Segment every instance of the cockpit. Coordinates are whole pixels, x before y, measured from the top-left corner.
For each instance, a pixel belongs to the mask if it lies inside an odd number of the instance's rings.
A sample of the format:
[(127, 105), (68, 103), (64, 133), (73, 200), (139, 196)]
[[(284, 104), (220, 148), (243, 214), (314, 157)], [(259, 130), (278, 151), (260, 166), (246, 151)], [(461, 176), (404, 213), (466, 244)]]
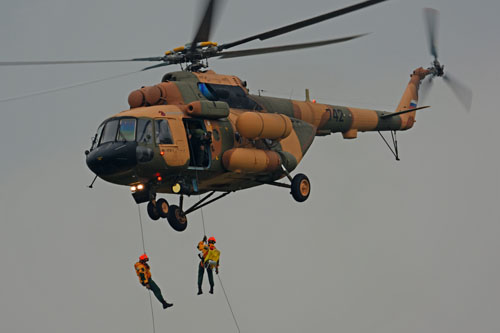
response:
[[(111, 118), (104, 122), (100, 125), (94, 138), (93, 138), (91, 150), (110, 142), (136, 142), (140, 144), (150, 145), (156, 142), (156, 144), (172, 144), (173, 142), (170, 127), (166, 119), (157, 119), (124, 117), (122, 118)], [(154, 121), (155, 126), (152, 125)]]

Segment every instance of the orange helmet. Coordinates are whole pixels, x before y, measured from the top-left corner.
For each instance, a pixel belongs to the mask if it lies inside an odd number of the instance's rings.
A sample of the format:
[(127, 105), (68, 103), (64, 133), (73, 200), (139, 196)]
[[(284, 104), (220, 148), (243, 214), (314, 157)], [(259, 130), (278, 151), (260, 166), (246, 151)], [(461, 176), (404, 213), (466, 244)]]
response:
[(143, 254), (139, 257), (139, 259), (140, 261), (147, 260), (149, 259), (147, 255), (145, 253)]
[(216, 243), (216, 239), (214, 237), (210, 237), (208, 240), (209, 244), (211, 242)]

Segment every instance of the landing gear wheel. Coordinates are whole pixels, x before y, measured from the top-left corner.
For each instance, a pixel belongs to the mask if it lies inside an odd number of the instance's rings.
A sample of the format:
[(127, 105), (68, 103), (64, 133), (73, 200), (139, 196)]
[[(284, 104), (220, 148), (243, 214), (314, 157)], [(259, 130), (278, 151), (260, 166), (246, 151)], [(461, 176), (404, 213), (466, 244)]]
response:
[(179, 207), (175, 205), (171, 205), (169, 208), (168, 214), (167, 218), (170, 225), (173, 229), (180, 232), (185, 230), (187, 226), (187, 219), (183, 211)]
[(156, 201), (156, 209), (157, 211), (159, 216), (163, 218), (167, 218), (168, 216), (169, 209), (169, 205), (167, 201), (165, 199), (161, 198)]
[(153, 220), (158, 220), (160, 217), (159, 213), (156, 207), (153, 203), (152, 201), (149, 201), (147, 206), (147, 210), (149, 217)]
[(306, 175), (299, 173), (293, 177), (291, 185), (291, 193), (294, 199), (298, 202), (303, 202), (308, 198), (310, 193), (311, 187), (308, 177)]

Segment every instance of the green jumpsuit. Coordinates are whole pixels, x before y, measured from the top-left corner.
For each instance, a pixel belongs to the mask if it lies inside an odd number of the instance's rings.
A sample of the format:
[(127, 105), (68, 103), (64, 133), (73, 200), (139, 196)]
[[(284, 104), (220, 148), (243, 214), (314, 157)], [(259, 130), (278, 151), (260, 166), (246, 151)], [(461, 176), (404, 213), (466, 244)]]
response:
[(160, 289), (156, 283), (152, 280), (151, 275), (150, 268), (148, 264), (147, 263), (137, 262), (134, 266), (137, 274), (142, 285), (145, 286), (149, 285), (149, 289), (153, 292), (156, 298), (163, 304), (167, 303), (166, 302), (163, 297)]

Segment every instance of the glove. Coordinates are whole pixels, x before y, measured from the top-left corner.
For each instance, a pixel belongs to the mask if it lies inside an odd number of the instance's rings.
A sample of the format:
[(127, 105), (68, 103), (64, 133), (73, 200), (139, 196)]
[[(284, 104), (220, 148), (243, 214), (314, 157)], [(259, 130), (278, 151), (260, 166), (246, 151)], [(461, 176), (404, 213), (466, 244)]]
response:
[(206, 242), (207, 240), (207, 236), (205, 235), (204, 234), (203, 242)]
[(218, 266), (217, 268), (216, 266), (216, 271), (215, 269), (217, 276), (219, 273)]

